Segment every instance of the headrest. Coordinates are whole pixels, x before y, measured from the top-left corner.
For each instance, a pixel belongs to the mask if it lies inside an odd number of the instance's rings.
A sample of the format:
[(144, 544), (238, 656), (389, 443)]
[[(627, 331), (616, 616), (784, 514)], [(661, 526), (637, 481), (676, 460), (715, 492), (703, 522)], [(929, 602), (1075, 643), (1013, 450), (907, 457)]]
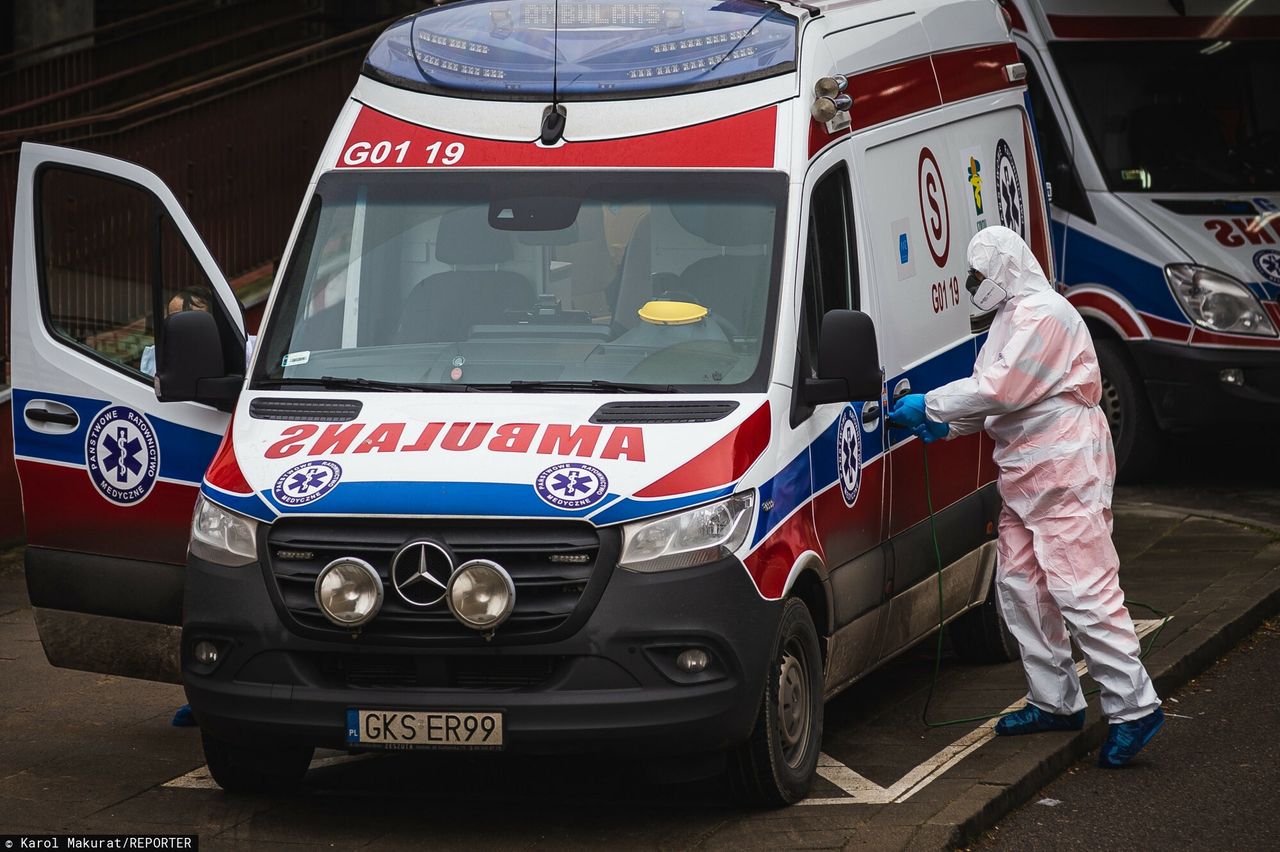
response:
[(440, 221), (436, 244), (436, 257), (440, 262), (451, 265), (482, 265), (503, 263), (512, 259), (514, 254), (511, 234), (495, 230), (488, 225), (488, 205), (471, 206), (459, 208), (443, 215)]
[(750, 203), (732, 204), (680, 203), (672, 203), (670, 208), (672, 215), (684, 229), (713, 245), (726, 246), (741, 246), (772, 242), (774, 230), (774, 208)]

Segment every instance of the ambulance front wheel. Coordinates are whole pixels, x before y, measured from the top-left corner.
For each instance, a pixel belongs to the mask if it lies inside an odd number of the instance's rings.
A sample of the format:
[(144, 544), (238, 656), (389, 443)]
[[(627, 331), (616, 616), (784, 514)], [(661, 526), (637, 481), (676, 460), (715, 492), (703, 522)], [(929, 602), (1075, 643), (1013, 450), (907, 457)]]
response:
[(823, 684), (821, 656), (817, 632), (807, 607), (799, 598), (790, 598), (785, 603), (773, 649), (769, 672), (753, 730), (748, 740), (738, 747), (732, 758), (728, 773), (736, 794), (747, 803), (772, 807), (793, 804), (807, 796), (816, 770), (823, 734)]
[(1134, 482), (1151, 473), (1159, 459), (1163, 443), (1163, 438), (1147, 398), (1142, 380), (1132, 360), (1119, 341), (1103, 339), (1094, 341), (1101, 374), (1102, 386), (1101, 405), (1110, 425), (1116, 457), (1117, 477), (1120, 481)]
[(235, 745), (203, 734), (202, 741), (206, 763), (215, 782), (227, 793), (276, 793), (287, 792), (297, 787), (308, 769), (314, 750), (311, 746), (290, 746), (268, 747)]

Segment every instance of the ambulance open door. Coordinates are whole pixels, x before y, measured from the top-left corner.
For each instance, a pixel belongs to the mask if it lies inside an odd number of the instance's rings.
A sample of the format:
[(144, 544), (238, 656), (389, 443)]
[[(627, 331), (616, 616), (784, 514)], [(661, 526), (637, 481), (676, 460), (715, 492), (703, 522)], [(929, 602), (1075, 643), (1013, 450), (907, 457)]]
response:
[(17, 192), (11, 301), (14, 450), (22, 491), (27, 537), (25, 564), (30, 599), (46, 656), (57, 666), (177, 682), (184, 564), (193, 507), (203, 475), (229, 423), (226, 411), (198, 402), (158, 402), (153, 380), (166, 316), (185, 310), (207, 311), (215, 317), (224, 348), (243, 373), (245, 331), (240, 305), (172, 193), (154, 174), (135, 165), (93, 153), (27, 143), (22, 147)]

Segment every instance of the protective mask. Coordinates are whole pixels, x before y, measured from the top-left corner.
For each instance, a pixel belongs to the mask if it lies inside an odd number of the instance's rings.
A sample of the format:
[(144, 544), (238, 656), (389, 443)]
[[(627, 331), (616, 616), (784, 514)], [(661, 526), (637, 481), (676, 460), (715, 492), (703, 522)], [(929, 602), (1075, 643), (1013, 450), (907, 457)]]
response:
[(970, 292), (972, 302), (979, 311), (986, 312), (992, 311), (999, 307), (1009, 296), (1008, 292), (993, 280), (983, 276), (975, 270), (971, 269), (966, 282), (966, 289)]

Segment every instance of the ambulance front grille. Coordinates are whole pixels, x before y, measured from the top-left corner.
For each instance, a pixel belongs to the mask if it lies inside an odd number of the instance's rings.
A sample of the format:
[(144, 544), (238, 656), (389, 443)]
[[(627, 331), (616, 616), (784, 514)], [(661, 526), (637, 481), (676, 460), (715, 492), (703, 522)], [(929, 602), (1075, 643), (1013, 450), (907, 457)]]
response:
[[(387, 644), (495, 644), (552, 640), (577, 628), (598, 599), (618, 554), (617, 534), (579, 521), (533, 521), (284, 518), (272, 525), (265, 545), (267, 573), (278, 600), (297, 630), (306, 634), (349, 638), (351, 631), (334, 625), (322, 615), (315, 599), (315, 580), (323, 568), (338, 557), (357, 557), (370, 563), (383, 579), (384, 599), (380, 614), (360, 629), (361, 641)], [(455, 565), (482, 557), (504, 566), (516, 586), (514, 611), (489, 643), (479, 634), (455, 620), (444, 601), (428, 607), (409, 606), (395, 591), (391, 577), (392, 558), (406, 543), (421, 540), (440, 542), (455, 555)]]

